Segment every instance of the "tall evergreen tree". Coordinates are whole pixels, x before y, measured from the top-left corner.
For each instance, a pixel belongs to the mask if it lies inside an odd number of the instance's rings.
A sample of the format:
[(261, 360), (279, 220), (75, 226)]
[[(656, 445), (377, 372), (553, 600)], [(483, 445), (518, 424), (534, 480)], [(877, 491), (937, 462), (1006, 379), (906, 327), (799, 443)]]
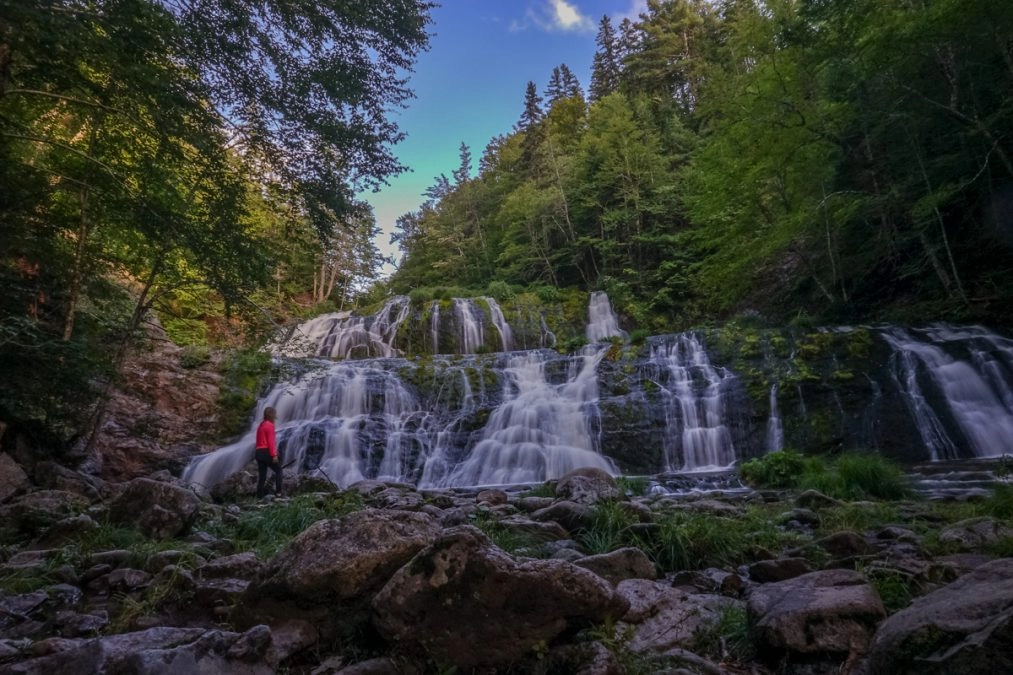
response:
[(538, 95), (536, 86), (533, 81), (529, 81), (526, 86), (524, 101), (524, 108), (520, 119), (516, 126), (517, 130), (523, 133), (521, 162), (527, 173), (531, 174), (535, 173), (537, 166), (538, 150), (543, 136), (541, 124), (544, 117), (544, 111), (542, 107), (542, 98)]
[(615, 30), (608, 15), (604, 15), (599, 24), (599, 28), (596, 38), (597, 49), (593, 59), (591, 81), (589, 92), (589, 97), (592, 102), (599, 100), (619, 89), (621, 70), (621, 62), (619, 50), (619, 45)]

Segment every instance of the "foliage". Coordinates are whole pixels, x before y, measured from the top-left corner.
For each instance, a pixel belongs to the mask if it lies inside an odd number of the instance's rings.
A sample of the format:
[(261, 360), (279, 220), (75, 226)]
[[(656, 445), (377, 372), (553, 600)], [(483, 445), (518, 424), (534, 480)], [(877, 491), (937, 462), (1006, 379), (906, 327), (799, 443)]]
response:
[(271, 371), (271, 360), (268, 354), (259, 350), (242, 350), (233, 353), (223, 362), (224, 380), (218, 402), (219, 410), (220, 428), (215, 431), (217, 437), (223, 438), (240, 433), (246, 428), (257, 400), (263, 393)]
[(788, 488), (797, 487), (803, 474), (816, 461), (792, 450), (783, 450), (770, 453), (761, 457), (746, 461), (739, 465), (739, 471), (743, 479), (756, 487), (775, 488)]
[(259, 557), (266, 559), (278, 552), (294, 537), (319, 520), (339, 517), (364, 508), (361, 496), (356, 491), (344, 491), (335, 495), (298, 495), (287, 501), (269, 503), (256, 510), (244, 509), (236, 520), (217, 520), (204, 523), (205, 529), (216, 536), (228, 539), (234, 543), (238, 551), (255, 551)]
[(730, 660), (741, 663), (753, 660), (756, 656), (754, 643), (745, 606), (741, 604), (729, 604), (721, 608), (715, 621), (702, 627), (694, 635), (693, 648), (695, 652), (718, 661)]
[(578, 539), (584, 549), (590, 554), (606, 553), (630, 544), (633, 540), (632, 526), (638, 519), (626, 508), (622, 502), (611, 500), (597, 502), (593, 508), (590, 527), (581, 532)]
[(843, 499), (855, 499), (874, 498), (888, 500), (902, 499), (911, 495), (911, 488), (901, 468), (892, 462), (875, 453), (850, 453), (839, 456), (826, 470), (812, 470), (819, 465), (811, 464), (802, 476), (799, 485), (804, 488), (816, 489), (830, 496)]

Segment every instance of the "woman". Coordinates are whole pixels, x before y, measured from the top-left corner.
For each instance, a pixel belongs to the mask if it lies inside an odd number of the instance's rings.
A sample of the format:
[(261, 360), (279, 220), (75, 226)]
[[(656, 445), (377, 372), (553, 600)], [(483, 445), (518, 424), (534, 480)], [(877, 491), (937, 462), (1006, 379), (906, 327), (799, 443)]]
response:
[(256, 434), (255, 455), (258, 466), (258, 474), (257, 497), (260, 498), (266, 495), (265, 486), (268, 468), (273, 469), (275, 480), (275, 496), (282, 496), (282, 471), (277, 450), (275, 430), (276, 410), (272, 406), (264, 409), (263, 420), (258, 427)]

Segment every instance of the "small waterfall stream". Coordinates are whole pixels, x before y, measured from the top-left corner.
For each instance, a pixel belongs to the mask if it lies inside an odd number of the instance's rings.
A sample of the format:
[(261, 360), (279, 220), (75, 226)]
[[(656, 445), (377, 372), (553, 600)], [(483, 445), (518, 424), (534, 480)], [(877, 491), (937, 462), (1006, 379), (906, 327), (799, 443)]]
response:
[(599, 291), (591, 293), (589, 304), (589, 319), (586, 331), (586, 336), (589, 342), (597, 342), (613, 337), (626, 337), (626, 333), (619, 328), (617, 317), (613, 311), (610, 302), (606, 293)]
[(777, 394), (778, 388), (777, 384), (772, 384), (770, 392), (770, 414), (767, 425), (767, 452), (776, 452), (784, 449), (784, 436), (783, 425), (779, 414)]
[(467, 354), (475, 354), (484, 344), (484, 335), (483, 324), (475, 315), (476, 309), (473, 302), (468, 299), (454, 298), (453, 303), (455, 319), (462, 353)]

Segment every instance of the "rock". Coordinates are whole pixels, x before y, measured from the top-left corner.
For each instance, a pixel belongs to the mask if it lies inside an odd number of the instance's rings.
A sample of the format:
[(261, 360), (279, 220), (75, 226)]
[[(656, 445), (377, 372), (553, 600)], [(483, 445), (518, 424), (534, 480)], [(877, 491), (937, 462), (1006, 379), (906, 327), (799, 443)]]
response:
[(41, 528), (50, 526), (64, 518), (78, 514), (87, 508), (89, 502), (78, 494), (58, 490), (40, 490), (19, 496), (0, 508), (0, 521), (7, 527), (31, 534), (38, 532)]
[(41, 570), (48, 567), (50, 559), (54, 558), (62, 552), (58, 549), (46, 549), (42, 550), (27, 550), (16, 553), (9, 558), (0, 569), (4, 572)]
[(590, 527), (593, 523), (594, 511), (591, 506), (569, 501), (558, 501), (543, 509), (539, 509), (532, 514), (532, 518), (539, 521), (555, 521), (568, 531), (573, 532)]
[(106, 628), (109, 624), (108, 614), (103, 610), (84, 614), (66, 610), (57, 613), (54, 619), (54, 627), (60, 636), (70, 638), (93, 636)]
[(377, 508), (389, 510), (418, 511), (424, 504), (424, 497), (412, 488), (389, 487), (370, 496), (366, 501), (371, 505)]
[(834, 569), (814, 572), (784, 581), (756, 586), (747, 597), (747, 612), (756, 633), (761, 653), (771, 659), (802, 655), (806, 656), (831, 655), (836, 658), (863, 653), (876, 624), (887, 615), (879, 596), (863, 576), (851, 570)]
[(493, 545), (479, 529), (469, 526), (460, 526), (447, 531), (397, 572), (372, 600), (374, 624), (384, 637), (408, 651), (463, 669), (512, 665), (529, 656), (537, 645), (550, 643), (563, 633), (625, 613), (628, 603), (605, 581), (589, 571), (555, 559), (518, 562)]
[(535, 497), (524, 497), (517, 499), (514, 503), (520, 511), (531, 513), (546, 508), (552, 504), (554, 499), (550, 497)]
[(831, 534), (816, 541), (816, 545), (822, 548), (835, 558), (839, 559), (867, 555), (871, 552), (871, 547), (861, 535), (853, 531), (842, 530)]
[(610, 474), (600, 469), (588, 467), (574, 470), (560, 478), (556, 486), (555, 494), (557, 498), (583, 505), (591, 505), (603, 500), (623, 500), (624, 496), (617, 486), (614, 478)]
[(570, 535), (561, 525), (554, 521), (542, 522), (532, 520), (522, 516), (511, 516), (497, 521), (496, 525), (512, 533), (541, 542), (564, 540), (568, 539)]
[(1013, 528), (1002, 522), (990, 517), (979, 517), (958, 522), (942, 530), (939, 536), (940, 543), (956, 545), (962, 551), (978, 551), (1003, 539), (1013, 538)]
[(816, 490), (806, 490), (799, 495), (795, 500), (795, 505), (800, 508), (805, 509), (816, 510), (822, 508), (841, 506), (843, 503)]
[(380, 657), (353, 664), (345, 667), (329, 670), (314, 669), (310, 675), (416, 675), (421, 672), (418, 668), (399, 660), (384, 657)]
[(813, 571), (806, 559), (798, 557), (759, 561), (749, 566), (749, 578), (760, 583), (778, 582), (794, 578)]
[(144, 478), (138, 478), (129, 482), (125, 490), (110, 505), (110, 518), (114, 523), (130, 524), (152, 538), (161, 540), (180, 536), (186, 533), (198, 515), (200, 504), (199, 498), (191, 491), (173, 485)]
[(617, 657), (600, 642), (588, 642), (579, 644), (565, 645), (550, 650), (542, 662), (547, 672), (567, 673), (575, 675), (624, 675), (627, 671)]
[(31, 486), (28, 475), (14, 459), (6, 453), (0, 451), (0, 503), (6, 502), (14, 497), (27, 491)]
[(262, 565), (254, 552), (246, 552), (213, 559), (197, 570), (198, 577), (204, 579), (234, 577), (242, 577), (251, 580), (259, 571)]
[(607, 553), (585, 557), (574, 563), (579, 566), (594, 572), (614, 585), (628, 579), (657, 579), (657, 570), (655, 565), (640, 548), (626, 547)]
[(92, 554), (87, 560), (87, 564), (91, 566), (100, 565), (108, 565), (114, 567), (120, 566), (132, 557), (131, 551), (124, 549), (115, 549), (113, 550), (102, 551)]
[(141, 673), (170, 675), (176, 673), (214, 673), (218, 675), (269, 675), (274, 672), (261, 653), (244, 652), (241, 659), (229, 656), (230, 649), (245, 636), (236, 633), (200, 628), (178, 628), (158, 627), (142, 631), (89, 639), (68, 639), (37, 645), (44, 654), (21, 662), (7, 665), (4, 673), (11, 675), (52, 675), (56, 673)]
[(954, 673), (1013, 673), (1013, 558), (993, 561), (980, 566), (952, 583), (916, 600), (908, 607), (896, 613), (881, 624), (874, 635), (862, 672), (871, 675), (891, 675), (895, 673), (917, 673), (921, 675), (948, 675)]
[(480, 503), (484, 503), (492, 505), (500, 505), (508, 503), (508, 496), (505, 491), (496, 489), (487, 489), (479, 492), (476, 496), (476, 502)]
[(742, 510), (736, 506), (714, 499), (699, 499), (687, 502), (681, 505), (681, 509), (701, 513), (711, 514), (713, 515), (734, 517), (742, 514)]
[(107, 585), (110, 590), (116, 592), (129, 592), (146, 587), (148, 583), (151, 579), (151, 575), (141, 570), (126, 568), (120, 568), (112, 571), (108, 576)]
[(79, 472), (52, 461), (38, 462), (34, 468), (33, 474), (38, 485), (45, 488), (69, 492), (77, 494), (94, 503), (110, 496), (110, 486), (103, 480), (96, 476)]
[(717, 595), (695, 593), (672, 587), (662, 582), (639, 579), (621, 581), (616, 591), (629, 602), (629, 609), (616, 628), (616, 635), (630, 635), (626, 645), (631, 652), (646, 654), (660, 654), (675, 647), (685, 647), (691, 645), (697, 632), (702, 628), (717, 621), (723, 609), (742, 604), (738, 601)]
[(32, 543), (32, 548), (52, 548), (64, 545), (71, 541), (81, 538), (81, 536), (99, 529), (99, 524), (88, 515), (83, 514), (63, 519), (53, 524), (43, 535)]
[(255, 603), (259, 597), (267, 596), (285, 601), (308, 603), (320, 605), (360, 598), (380, 587), (403, 565), (438, 536), (440, 529), (430, 516), (420, 513), (366, 509), (338, 519), (318, 521), (301, 533), (281, 552), (265, 565), (262, 575), (250, 588), (243, 600), (244, 604)]
[(821, 521), (819, 516), (816, 512), (809, 509), (801, 508), (796, 508), (789, 511), (782, 513), (777, 516), (776, 521), (781, 524), (789, 524), (793, 522), (805, 527), (812, 528), (820, 527)]

